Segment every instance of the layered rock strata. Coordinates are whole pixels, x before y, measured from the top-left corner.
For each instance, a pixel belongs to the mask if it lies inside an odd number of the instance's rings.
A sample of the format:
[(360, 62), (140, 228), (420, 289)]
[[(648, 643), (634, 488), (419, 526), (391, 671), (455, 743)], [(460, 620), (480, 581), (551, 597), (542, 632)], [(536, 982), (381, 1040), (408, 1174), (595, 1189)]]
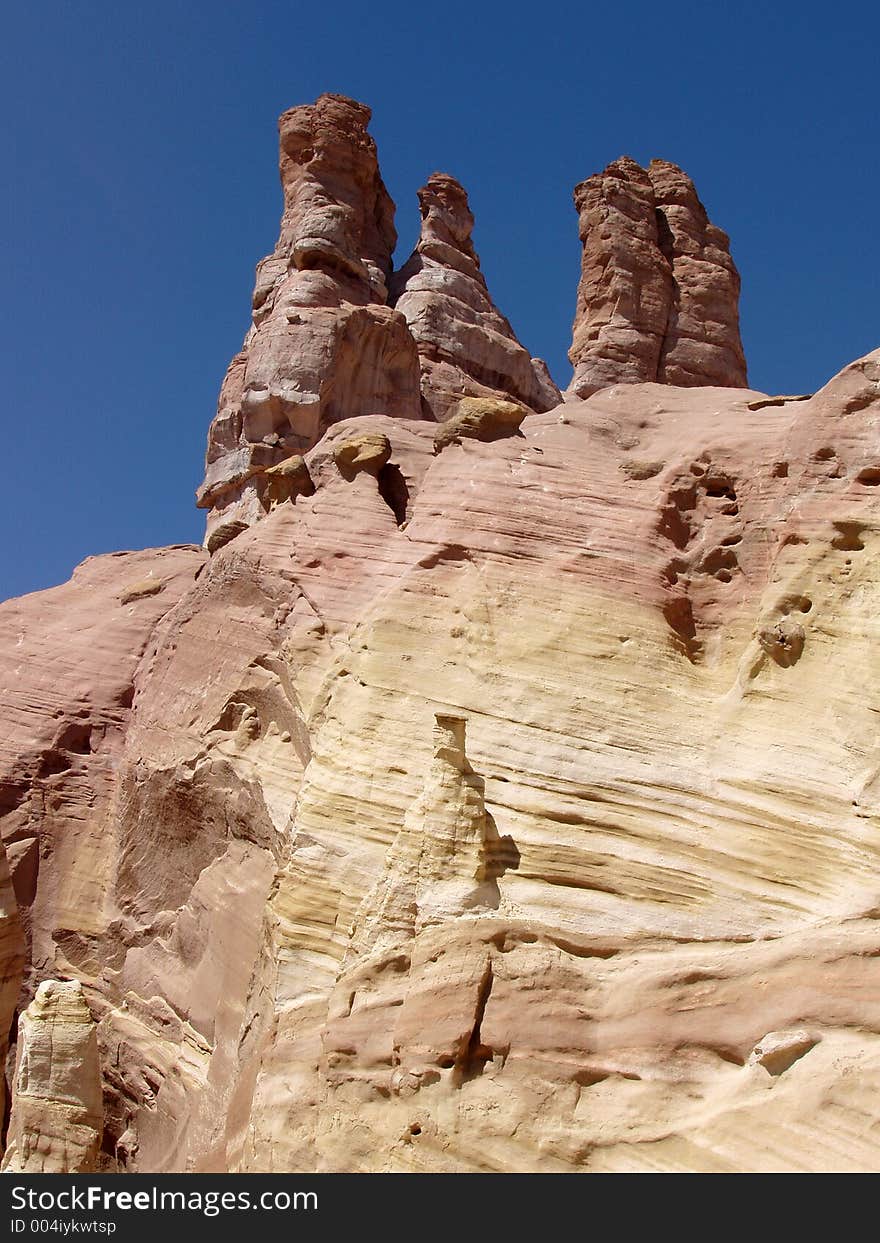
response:
[[(623, 165), (594, 195), (609, 263), (588, 270), (608, 322), (585, 336), (584, 367), (606, 368), (602, 390), (537, 414), (505, 388), (459, 397), (443, 423), (370, 408), (307, 428), (291, 394), (275, 456), (217, 493), (208, 551), (185, 546), (90, 559), (65, 586), (0, 605), (0, 823), (11, 883), (0, 868), (3, 1030), (18, 1030), (8, 1167), (137, 1171), (869, 1171), (880, 1162), (880, 773), (877, 617), (880, 613), (880, 351), (854, 362), (810, 398), (774, 397), (719, 383), (731, 345), (730, 277), (677, 169)], [(278, 268), (267, 268), (254, 334), (270, 326), (285, 289), (317, 289), (316, 311), (383, 310), (387, 210), (361, 112), (327, 98), (292, 119), (283, 175), (291, 189)], [(411, 394), (420, 410), (416, 342), (412, 341)]]
[[(880, 1051), (878, 836), (880, 817), (872, 618), (878, 613), (880, 354), (849, 366), (810, 400), (751, 410), (759, 393), (626, 384), (522, 421), (518, 435), (487, 441), (465, 437), (434, 453), (434, 424), (369, 417), (338, 423), (303, 459), (313, 486), (220, 549), (156, 625), (138, 666), (110, 784), (113, 819), (82, 804), (76, 767), (54, 774), (51, 795), (54, 851), (41, 857), (36, 899), (22, 898), (41, 945), (22, 997), (44, 976), (79, 979), (97, 1022), (104, 1079), (104, 1151), (127, 1170), (855, 1170), (875, 1167)], [(39, 700), (40, 660), (22, 665), (20, 695), (50, 722), (78, 681), (58, 677), (55, 699)], [(102, 885), (64, 886), (65, 838), (92, 844), (75, 874), (101, 872)], [(27, 639), (45, 654), (69, 641), (41, 620), (36, 597)], [(105, 644), (119, 623), (104, 609), (93, 622), (92, 644)], [(115, 561), (118, 596), (145, 572)], [(140, 596), (127, 609), (158, 608), (162, 593)], [(393, 497), (386, 472), (396, 469), (404, 491)]]
[(436, 172), (418, 192), (422, 224), (419, 240), (413, 254), (391, 282), (394, 304), (403, 315), (418, 346), (422, 375), (420, 387), (431, 417), (443, 421), (450, 407), (464, 396), (509, 398), (535, 411), (546, 411), (561, 402), (561, 395), (542, 360), (531, 358), (492, 301), (472, 239), (474, 220), (465, 190), (454, 177)]
[(746, 387), (747, 379), (738, 323), (739, 275), (730, 256), (728, 236), (710, 222), (690, 178), (674, 164), (654, 159), (646, 170), (629, 157), (623, 157), (577, 186), (574, 193), (583, 252), (570, 358), (575, 370), (568, 393), (583, 398), (610, 384), (653, 381), (684, 386)]
[[(26, 990), (30, 994), (41, 977), (65, 974), (68, 951), (76, 961), (95, 935), (115, 933), (109, 897), (114, 864), (112, 843), (117, 833), (116, 805), (120, 759), (132, 710), (138, 666), (148, 662), (157, 626), (190, 589), (207, 558), (196, 546), (181, 546), (89, 558), (65, 585), (0, 604), (0, 818), (13, 891), (3, 909), (18, 910), (27, 942)], [(15, 998), (21, 989), (23, 966), (11, 932), (7, 962), (18, 966), (10, 985)]]

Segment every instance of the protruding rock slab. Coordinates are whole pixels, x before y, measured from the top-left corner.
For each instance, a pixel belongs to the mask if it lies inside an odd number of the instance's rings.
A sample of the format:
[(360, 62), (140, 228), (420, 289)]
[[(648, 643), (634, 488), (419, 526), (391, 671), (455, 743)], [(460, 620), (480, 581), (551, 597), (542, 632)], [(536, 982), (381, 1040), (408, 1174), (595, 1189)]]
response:
[(292, 500), (301, 495), (311, 495), (315, 489), (307, 466), (301, 455), (295, 455), (266, 471), (264, 501), (269, 503), (270, 507), (288, 500)]
[(576, 370), (568, 394), (583, 398), (610, 384), (653, 381), (684, 386), (746, 387), (747, 380), (738, 322), (739, 275), (730, 256), (728, 236), (710, 222), (690, 178), (674, 164), (654, 159), (646, 170), (629, 157), (623, 157), (577, 186), (573, 196), (578, 213), (583, 253), (570, 359)]
[(777, 1076), (785, 1072), (797, 1061), (814, 1048), (819, 1041), (819, 1037), (803, 1029), (771, 1032), (764, 1036), (754, 1049), (749, 1059), (749, 1063), (763, 1066), (772, 1075)]
[(102, 1084), (96, 1026), (79, 981), (46, 980), (19, 1019), (17, 1065), (10, 1123), (10, 1138), (3, 1166), (8, 1171), (27, 1173), (82, 1173), (96, 1169), (103, 1128)]
[(421, 390), (432, 417), (442, 421), (460, 396), (509, 397), (534, 411), (548, 411), (562, 400), (542, 360), (531, 358), (492, 301), (472, 239), (474, 220), (465, 190), (456, 179), (446, 174), (434, 173), (418, 193), (422, 219), (421, 234), (414, 253), (392, 281), (392, 301), (404, 315), (418, 346), (422, 372)]
[(375, 475), (390, 461), (392, 448), (388, 437), (381, 433), (365, 433), (339, 443), (334, 449), (334, 460), (343, 477), (350, 480), (362, 472)]
[(450, 416), (436, 431), (434, 437), (434, 449), (437, 454), (446, 446), (467, 439), (489, 442), (518, 435), (523, 419), (529, 412), (517, 403), (490, 398), (466, 397), (457, 402), (450, 410)]

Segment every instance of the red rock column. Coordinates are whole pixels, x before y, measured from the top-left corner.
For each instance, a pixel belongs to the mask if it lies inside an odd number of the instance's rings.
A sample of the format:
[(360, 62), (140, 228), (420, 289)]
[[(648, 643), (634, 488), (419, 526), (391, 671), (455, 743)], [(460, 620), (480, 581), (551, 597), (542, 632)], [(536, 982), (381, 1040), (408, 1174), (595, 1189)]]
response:
[(315, 104), (291, 109), (280, 117), (280, 171), (285, 207), (275, 251), (258, 265), (253, 302), (253, 323), (241, 351), (230, 364), (208, 439), (205, 479), (198, 493), (199, 506), (211, 510), (209, 532), (220, 524), (251, 524), (266, 512), (261, 479), (266, 469), (314, 445), (329, 425), (351, 416), (369, 414), (421, 418), (418, 355), (404, 317), (386, 305), (392, 253), (396, 242), (393, 203), (380, 176), (375, 143), (367, 131), (371, 111), (364, 105), (338, 95), (322, 95)]
[(654, 160), (646, 171), (629, 157), (623, 157), (577, 186), (574, 193), (583, 252), (570, 358), (575, 370), (568, 394), (582, 398), (614, 383), (658, 382), (686, 386), (746, 387), (747, 381), (738, 320), (739, 276), (729, 252), (728, 236), (710, 223), (690, 178), (672, 163)]

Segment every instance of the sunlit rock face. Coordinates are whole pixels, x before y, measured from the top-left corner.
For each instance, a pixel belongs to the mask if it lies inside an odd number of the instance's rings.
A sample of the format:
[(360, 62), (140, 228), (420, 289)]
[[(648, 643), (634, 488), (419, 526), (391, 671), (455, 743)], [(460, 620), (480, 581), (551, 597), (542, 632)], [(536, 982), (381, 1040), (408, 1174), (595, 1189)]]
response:
[[(259, 520), (232, 517), (207, 549), (171, 548), (90, 559), (64, 587), (0, 605), (0, 819), (9, 865), (0, 948), (17, 1065), (31, 1067), (40, 986), (80, 986), (102, 1091), (83, 1141), (47, 1103), (61, 1098), (14, 1075), (8, 1163), (20, 1161), (22, 1125), (57, 1167), (152, 1171), (623, 1171), (874, 1170), (880, 1160), (880, 867), (879, 647), (880, 585), (880, 351), (852, 363), (811, 398), (768, 397), (735, 383), (690, 383), (695, 337), (682, 335), (664, 354), (678, 381), (621, 379), (540, 412), (506, 389), (460, 395), (442, 422), (424, 416), (424, 355), (414, 342), (415, 413), (362, 408), (299, 442), (262, 473)], [(294, 225), (284, 246), (315, 261), (282, 277), (343, 280), (364, 299), (380, 297), (382, 267), (362, 215), (341, 213), (345, 228)], [(299, 137), (290, 158), (308, 165)]]
[(375, 142), (367, 131), (371, 109), (341, 95), (322, 95), (316, 103), (291, 109), (279, 118), (280, 172), (285, 205), (275, 251), (257, 265), (251, 325), (241, 352), (233, 358), (222, 387), (216, 414), (209, 433), (204, 481), (197, 502), (209, 511), (209, 530), (257, 521), (267, 508), (265, 471), (315, 444), (330, 425), (352, 415), (365, 414), (421, 418), (418, 351), (402, 314), (386, 305), (396, 237), (393, 205), (380, 175)]
[(228, 369), (208, 438), (205, 475), (197, 503), (209, 511), (206, 547), (213, 552), (264, 516), (273, 503), (270, 471), (314, 446), (330, 426), (348, 417), (367, 415), (441, 421), (461, 397), (512, 399), (533, 412), (553, 408), (562, 398), (543, 361), (531, 358), (491, 299), (471, 237), (474, 222), (463, 187), (449, 174), (433, 174), (418, 194), (423, 224), (416, 250), (400, 271), (392, 275), (392, 256), (397, 240), (394, 205), (381, 178), (375, 142), (369, 134), (370, 108), (340, 95), (322, 95), (315, 104), (293, 108), (280, 117), (280, 172), (285, 204), (276, 249), (258, 264), (250, 330)]
[(47, 980), (40, 984), (35, 997), (19, 1019), (14, 1101), (3, 1168), (7, 1171), (29, 1173), (93, 1172), (98, 1166), (103, 1127), (102, 1083), (96, 1029), (80, 982)]
[(451, 407), (462, 397), (492, 397), (518, 401), (532, 411), (544, 411), (560, 403), (561, 395), (542, 360), (531, 358), (492, 301), (472, 239), (474, 220), (465, 190), (456, 179), (446, 174), (434, 173), (418, 193), (422, 224), (419, 240), (413, 254), (392, 280), (392, 294), (397, 308), (404, 316), (418, 347), (421, 369), (421, 388), (428, 415), (440, 421), (446, 418)]
[(611, 384), (653, 381), (681, 386), (746, 387), (746, 366), (739, 334), (739, 275), (730, 255), (728, 235), (710, 222), (691, 179), (673, 163), (654, 159), (646, 169), (624, 156), (577, 186), (574, 193), (583, 252), (570, 359), (575, 369), (569, 393), (582, 399)]

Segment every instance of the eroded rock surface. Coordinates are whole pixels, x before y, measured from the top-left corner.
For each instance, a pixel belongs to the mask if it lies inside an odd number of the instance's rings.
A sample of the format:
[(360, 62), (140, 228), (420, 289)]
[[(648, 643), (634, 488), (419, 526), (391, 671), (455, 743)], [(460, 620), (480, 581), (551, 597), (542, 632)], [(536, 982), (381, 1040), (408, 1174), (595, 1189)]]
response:
[[(751, 411), (752, 391), (624, 384), (522, 421), (518, 435), (490, 441), (466, 438), (434, 454), (434, 424), (369, 416), (339, 423), (303, 458), (314, 487), (220, 548), (170, 608), (170, 586), (124, 607), (165, 610), (139, 666), (109, 787), (113, 821), (87, 818), (89, 852), (41, 858), (37, 899), (22, 897), (41, 950), (24, 986), (46, 974), (80, 979), (96, 1019), (104, 1076), (104, 1148), (124, 1169), (673, 1170), (873, 1168), (880, 1050), (880, 994), (875, 986), (880, 808), (872, 621), (880, 605), (875, 420), (880, 404), (880, 354), (848, 367), (810, 400)], [(80, 782), (73, 767), (53, 776), (53, 833), (74, 823)], [(798, 660), (777, 660), (766, 635), (804, 633)], [(125, 568), (111, 594), (145, 574)], [(117, 625), (107, 611), (91, 640)], [(389, 470), (406, 492), (393, 505)]]
[[(8, 1034), (12, 1025), (21, 989), (26, 960), (24, 935), (17, 901), (12, 881), (5, 842), (0, 839), (0, 1066), (5, 1062), (8, 1049)], [(5, 1114), (7, 1101), (6, 1078), (4, 1074), (0, 1080), (0, 1108)]]
[(442, 421), (451, 407), (463, 396), (512, 398), (534, 411), (546, 411), (561, 402), (561, 395), (542, 360), (531, 358), (492, 301), (472, 239), (474, 220), (465, 190), (456, 179), (446, 174), (434, 173), (418, 193), (422, 221), (420, 237), (414, 252), (392, 281), (392, 294), (396, 307), (404, 316), (418, 347), (422, 373), (421, 389), (431, 417)]
[(280, 172), (285, 205), (275, 251), (258, 265), (253, 300), (253, 321), (241, 352), (232, 360), (221, 390), (217, 413), (209, 432), (205, 476), (197, 502), (209, 511), (209, 538), (213, 527), (258, 520), (272, 504), (272, 486), (266, 480), (266, 470), (312, 447), (331, 424), (350, 416), (371, 414), (420, 419), (419, 356), (403, 315), (386, 305), (395, 243), (394, 207), (380, 176), (375, 143), (367, 131), (370, 109), (340, 95), (322, 95), (315, 104), (293, 108), (279, 118)]
[(9, 1127), (9, 1139), (3, 1165), (5, 1171), (28, 1173), (83, 1173), (97, 1169), (103, 1129), (102, 1081), (96, 1027), (79, 981), (45, 980), (39, 987), (34, 999), (20, 1017), (14, 1101)]
[[(505, 390), (460, 397), (444, 423), (371, 407), (279, 442), (233, 503), (217, 504), (209, 550), (176, 548), (90, 559), (64, 587), (0, 605), (0, 821), (15, 898), (1, 871), (4, 1023), (21, 1013), (20, 1064), (45, 980), (66, 993), (77, 981), (95, 1028), (103, 1102), (84, 1132), (46, 1122), (50, 1093), (18, 1085), (8, 1161), (19, 1160), (22, 1119), (33, 1117), (31, 1154), (70, 1170), (101, 1140), (102, 1168), (136, 1171), (869, 1171), (880, 1162), (880, 869), (880, 681), (875, 621), (880, 612), (880, 351), (854, 362), (810, 398), (789, 401), (718, 382), (731, 355), (730, 274), (678, 170), (624, 166), (585, 195), (625, 216), (595, 286), (609, 307), (630, 288), (638, 314), (586, 334), (585, 366), (609, 367), (602, 390), (536, 414)], [(254, 333), (269, 325), (285, 289), (317, 290), (312, 310), (382, 309), (388, 218), (362, 111), (321, 101), (288, 122), (283, 263), (267, 268)], [(645, 327), (679, 287), (678, 330)], [(662, 201), (669, 230), (664, 253), (649, 228)], [(724, 328), (716, 342), (692, 328), (705, 319)], [(242, 394), (247, 358), (226, 380)]]
[(653, 381), (684, 386), (746, 387), (747, 377), (738, 324), (739, 276), (730, 256), (728, 236), (710, 222), (690, 178), (674, 164), (654, 159), (646, 170), (629, 157), (623, 157), (577, 186), (574, 193), (583, 252), (570, 358), (575, 370), (568, 393), (583, 398), (610, 384)]

